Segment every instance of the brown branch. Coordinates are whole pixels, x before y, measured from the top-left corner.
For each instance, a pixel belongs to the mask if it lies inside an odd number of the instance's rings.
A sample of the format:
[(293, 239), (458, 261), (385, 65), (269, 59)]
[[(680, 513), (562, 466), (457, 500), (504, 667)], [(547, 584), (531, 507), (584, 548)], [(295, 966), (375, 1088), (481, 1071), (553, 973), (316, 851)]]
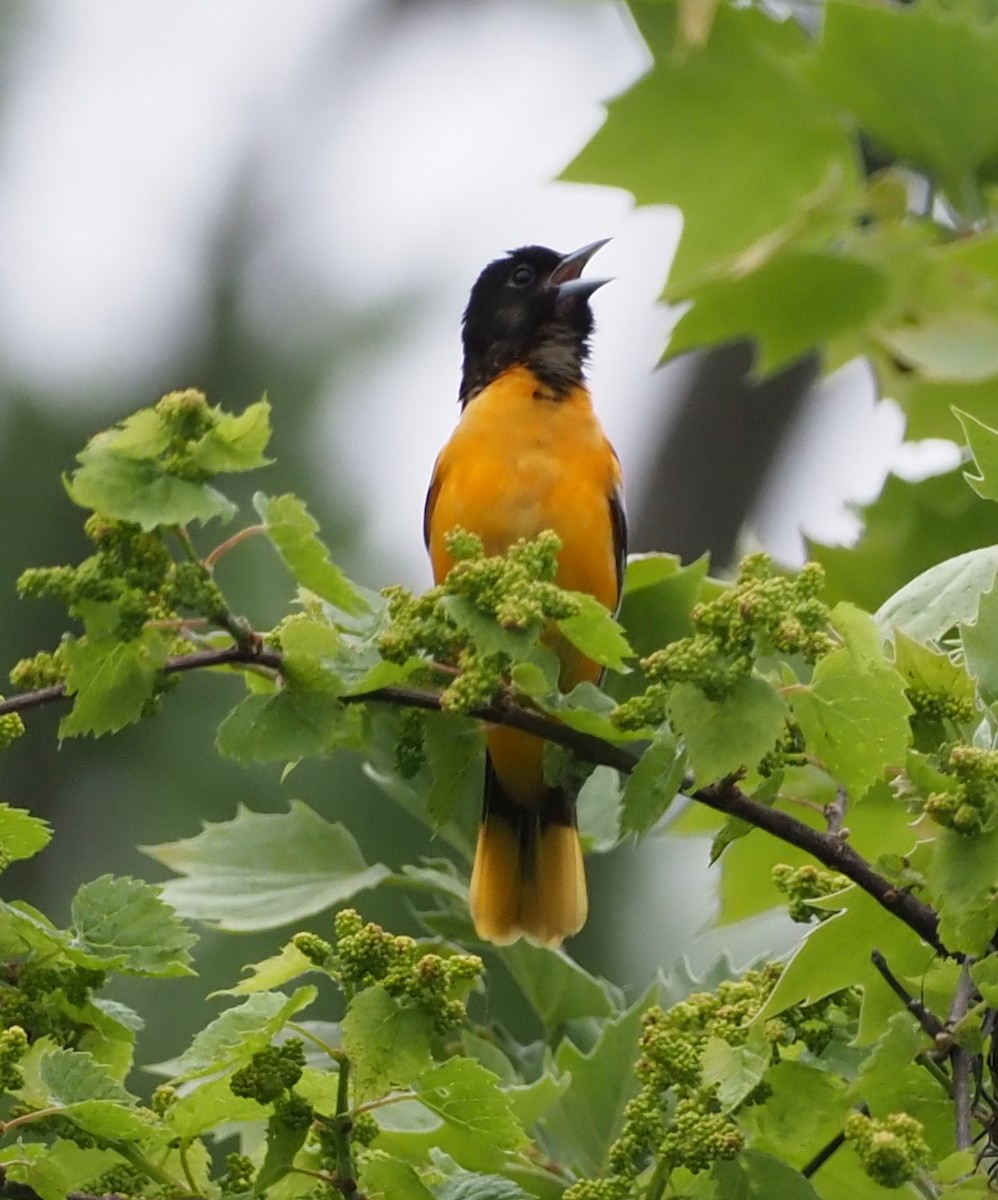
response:
[(875, 950), (871, 954), (871, 961), (888, 986), (914, 1016), (925, 1033), (935, 1041), (945, 1032), (945, 1027), (940, 1018), (910, 993), (891, 971), (881, 951)]
[[(822, 832), (778, 809), (761, 804), (743, 793), (731, 779), (683, 793), (716, 811), (739, 818), (804, 851), (828, 867), (846, 876), (941, 954), (950, 956), (938, 937), (938, 914), (928, 905), (876, 872), (838, 833)], [(575, 729), (537, 711), (499, 701), (471, 709), (470, 717), (520, 730), (571, 750), (578, 758), (596, 765), (606, 765), (628, 775), (639, 759), (630, 749)], [(280, 672), (282, 655), (253, 646), (235, 646), (220, 650), (203, 650), (169, 659), (164, 669), (169, 674), (220, 665), (260, 666)], [(342, 697), (344, 703), (383, 703), (432, 711), (441, 711), (440, 693), (402, 686), (394, 686)], [(62, 684), (11, 697), (0, 703), (0, 713), (20, 712), (66, 698)]]

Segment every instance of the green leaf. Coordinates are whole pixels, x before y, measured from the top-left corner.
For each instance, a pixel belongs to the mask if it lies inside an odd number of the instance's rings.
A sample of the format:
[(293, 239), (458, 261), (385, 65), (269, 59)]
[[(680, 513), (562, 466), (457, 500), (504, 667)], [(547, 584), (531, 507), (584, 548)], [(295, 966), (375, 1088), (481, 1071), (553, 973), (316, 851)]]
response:
[(863, 1002), (856, 1044), (867, 1044), (879, 1037), (891, 1015), (899, 1010), (900, 1003), (869, 960), (873, 949), (881, 950), (896, 977), (918, 979), (930, 965), (936, 953), (911, 930), (859, 888), (853, 886), (830, 900), (815, 901), (815, 906), (840, 910), (811, 930), (791, 958), (768, 1000), (753, 1020), (762, 1027), (773, 1016), (796, 1004), (811, 1004), (843, 988), (858, 986), (863, 990)]
[(937, 641), (956, 626), (972, 621), (977, 614), (981, 595), (993, 587), (998, 561), (998, 546), (987, 546), (949, 559), (924, 572), (902, 588), (886, 601), (877, 612), (876, 619), (885, 632), (897, 627), (919, 642)]
[(729, 695), (720, 701), (711, 701), (695, 684), (679, 683), (670, 692), (668, 708), (673, 728), (685, 738), (686, 750), (698, 785), (702, 786), (745, 768), (752, 768), (770, 751), (784, 730), (787, 713), (786, 705), (771, 685), (761, 678), (752, 676), (737, 683)]
[(342, 694), (345, 685), (331, 665), (346, 652), (343, 639), (338, 629), (327, 619), (308, 613), (296, 613), (284, 619), (279, 626), (280, 643), (282, 652), (282, 675), (301, 690), (324, 691), (337, 695)]
[(845, 1119), (853, 1104), (844, 1082), (830, 1071), (798, 1061), (783, 1059), (767, 1072), (766, 1081), (769, 1094), (764, 1104), (754, 1105), (739, 1114), (739, 1123), (750, 1126), (752, 1147), (773, 1155), (798, 1169), (808, 1162), (841, 1131)]
[(225, 1010), (198, 1033), (177, 1062), (177, 1083), (232, 1070), (248, 1062), (254, 1054), (270, 1045), (277, 1033), (299, 1012), (313, 1002), (317, 994), (316, 987), (308, 986), (297, 989), (290, 997), (280, 992), (262, 992), (249, 996), (243, 1003)]
[(656, 1001), (656, 990), (653, 986), (633, 1006), (603, 1022), (597, 1042), (585, 1053), (566, 1038), (560, 1044), (554, 1056), (555, 1065), (562, 1078), (571, 1078), (571, 1085), (546, 1112), (539, 1134), (546, 1149), (555, 1160), (585, 1175), (597, 1173), (603, 1168), (608, 1147), (620, 1131), (624, 1108), (637, 1089), (633, 1066), (637, 1053), (643, 1013)]
[(301, 500), (290, 493), (271, 498), (257, 492), (253, 500), (254, 506), (266, 525), (267, 534), (290, 572), (300, 584), (345, 613), (362, 613), (369, 607), (350, 580), (331, 560), (328, 549), (317, 536), (319, 528)]
[(154, 977), (167, 977), (193, 974), (189, 950), (198, 938), (186, 929), (173, 910), (160, 897), (160, 888), (129, 877), (117, 878), (105, 875), (80, 887), (73, 898), (71, 908), (74, 945), (99, 960), (106, 967), (123, 973)]
[(264, 1121), (268, 1110), (253, 1099), (235, 1096), (230, 1085), (230, 1076), (226, 1074), (222, 1077), (202, 1082), (191, 1090), (186, 1090), (168, 1107), (164, 1120), (172, 1135), (184, 1139), (196, 1138), (227, 1123)]
[(998, 69), (998, 44), (970, 11), (924, 6), (889, 8), (831, 0), (826, 10), (813, 77), (819, 89), (837, 103), (886, 151), (940, 180), (959, 207), (972, 180), (998, 152), (998, 96), (993, 85)]
[(779, 1159), (755, 1149), (745, 1149), (732, 1161), (716, 1161), (711, 1175), (716, 1185), (715, 1200), (757, 1200), (779, 1197), (779, 1200), (820, 1200), (820, 1196), (808, 1179)]
[(998, 371), (998, 316), (978, 309), (966, 309), (933, 313), (923, 318), (918, 324), (879, 330), (877, 336), (879, 341), (905, 365), (918, 370), (929, 380), (950, 380), (960, 382), (976, 382), (992, 378)]
[(6, 954), (19, 955), (35, 950), (44, 956), (63, 951), (69, 942), (68, 935), (54, 926), (44, 915), (25, 902), (17, 901), (9, 903), (0, 900), (0, 947)]
[(309, 1124), (290, 1126), (276, 1115), (272, 1115), (267, 1122), (266, 1152), (255, 1181), (254, 1190), (259, 1194), (264, 1192), (282, 1179), (291, 1171), (296, 1156), (302, 1148), (309, 1133)]
[[(707, 569), (706, 556), (683, 568), (677, 556), (662, 554), (630, 555), (627, 565), (620, 609), (617, 617), (636, 655), (643, 658), (667, 643), (689, 635), (692, 631), (690, 611), (694, 603), (701, 598)], [(612, 675), (606, 680), (607, 691), (619, 701), (643, 690), (647, 682), (639, 667), (628, 676)]]
[(270, 695), (252, 694), (244, 698), (220, 723), (215, 742), (220, 753), (244, 763), (266, 761), (294, 762), (303, 758), (323, 756), (342, 746), (355, 746), (360, 736), (361, 717), (357, 708), (344, 705), (334, 694), (319, 690), (303, 690), (289, 685)]
[[(826, 574), (825, 594), (831, 603), (846, 599), (871, 612), (923, 572), (954, 555), (998, 542), (998, 509), (968, 488), (960, 470), (953, 470), (912, 483), (890, 474), (877, 501), (856, 510), (865, 527), (858, 543), (852, 547), (824, 546), (808, 540), (808, 555), (823, 564)], [(954, 418), (951, 436), (957, 436), (957, 426)], [(941, 430), (931, 436), (943, 436)], [(911, 610), (918, 615), (918, 605)]]
[(49, 1103), (63, 1107), (83, 1101), (96, 1100), (111, 1101), (128, 1106), (136, 1104), (136, 1098), (130, 1093), (100, 1064), (88, 1053), (58, 1048), (49, 1051), (42, 1056), (39, 1065), (39, 1077), (46, 1090)]
[(665, 813), (678, 793), (683, 781), (686, 763), (685, 755), (671, 730), (662, 728), (628, 777), (622, 797), (619, 828), (621, 837), (633, 834), (639, 838), (654, 826)]
[(575, 592), (573, 596), (580, 606), (580, 612), (556, 622), (558, 628), (565, 637), (588, 658), (619, 673), (626, 673), (630, 670), (626, 660), (635, 657), (623, 630), (608, 610), (591, 595)]
[(433, 1015), (423, 1007), (394, 999), (382, 987), (367, 987), (351, 1000), (342, 1023), (342, 1045), (352, 1065), (355, 1105), (382, 1097), (394, 1088), (410, 1086), (430, 1065), (430, 1045), (435, 1029)]
[[(796, 79), (788, 64), (807, 49), (805, 35), (791, 21), (777, 22), (757, 9), (719, 7), (708, 43), (692, 53), (685, 47), (671, 6), (637, 1), (630, 8), (655, 59), (654, 66), (630, 90), (610, 104), (607, 122), (564, 173), (569, 180), (607, 184), (628, 189), (640, 204), (671, 204), (683, 209), (684, 230), (671, 272), (669, 298), (684, 296), (703, 275), (732, 265), (759, 243), (800, 222), (802, 212), (847, 195), (855, 180), (854, 153), (836, 112)], [(734, 153), (733, 148), (751, 146), (751, 153)]]
[(998, 1008), (998, 953), (992, 953), (972, 964), (970, 971), (974, 984), (989, 1008)]
[(365, 1161), (360, 1174), (360, 1191), (371, 1200), (434, 1200), (433, 1194), (424, 1186), (413, 1168), (404, 1162), (383, 1157), (370, 1157)]
[(470, 1169), (486, 1169), (495, 1160), (496, 1152), (512, 1152), (525, 1145), (526, 1139), (512, 1109), (509, 1099), (501, 1090), (496, 1076), (471, 1059), (452, 1057), (444, 1063), (425, 1072), (413, 1083), (414, 1090), (424, 1106), (441, 1118), (458, 1137), (457, 1152), (451, 1151), (458, 1162)]
[(532, 1200), (531, 1196), (512, 1180), (495, 1175), (458, 1171), (441, 1185), (437, 1192), (437, 1200)]
[(752, 1029), (748, 1040), (742, 1045), (733, 1045), (720, 1037), (710, 1036), (705, 1044), (703, 1056), (703, 1081), (705, 1086), (716, 1088), (717, 1098), (723, 1112), (732, 1112), (764, 1078), (772, 1062), (772, 1046), (767, 1042), (763, 1028)]
[(301, 952), (293, 942), (288, 942), (277, 955), (271, 956), (259, 962), (246, 965), (243, 969), (251, 973), (249, 978), (243, 979), (230, 988), (214, 993), (220, 995), (248, 995), (256, 992), (273, 990), (311, 971), (318, 970), (314, 963)]
[(13, 1144), (0, 1152), (8, 1181), (25, 1185), (44, 1200), (64, 1200), (84, 1182), (98, 1178), (103, 1172), (120, 1163), (120, 1156), (113, 1150), (80, 1147), (68, 1139), (59, 1138), (47, 1145), (42, 1142)]
[(960, 700), (973, 702), (976, 694), (974, 681), (962, 663), (956, 662), (944, 653), (918, 643), (900, 630), (895, 633), (895, 668), (910, 687), (919, 687), (934, 692), (942, 692)]
[(160, 631), (146, 628), (137, 638), (127, 641), (89, 635), (65, 642), (63, 648), (67, 666), (66, 689), (74, 698), (73, 709), (60, 722), (59, 737), (89, 734), (97, 736), (116, 731), (141, 718), (168, 657), (168, 643)]
[(484, 732), (480, 722), (451, 714), (427, 713), (424, 719), (424, 749), (432, 779), (426, 798), (427, 810), (436, 827), (443, 825), (458, 811), (469, 807), (474, 811), (480, 807), (484, 786)]
[(998, 500), (998, 432), (967, 413), (957, 410), (955, 414), (960, 422), (966, 442), (973, 456), (979, 474), (965, 472), (964, 477), (976, 493), (985, 499)]
[(12, 808), (7, 803), (0, 803), (0, 863), (4, 867), (12, 862), (31, 858), (45, 848), (51, 839), (52, 833), (49, 824), (44, 820), (31, 814), (27, 810)]
[(977, 614), (974, 619), (959, 626), (960, 638), (967, 670), (975, 678), (985, 700), (991, 702), (998, 698), (998, 588), (992, 588), (980, 594)]
[[(887, 768), (903, 766), (912, 737), (908, 719), (912, 710), (906, 698), (904, 679), (880, 656), (877, 631), (871, 618), (852, 608), (848, 615), (847, 645), (821, 659), (814, 668), (811, 684), (789, 687), (787, 698), (804, 735), (809, 753), (816, 756), (853, 799), (859, 799)], [(840, 626), (847, 608), (841, 605), (833, 611), (833, 622), (838, 613)]]
[(142, 849), (144, 853), (186, 878), (170, 880), (163, 886), (162, 897), (184, 917), (201, 920), (233, 932), (268, 929), (295, 922), (346, 901), (359, 891), (376, 886), (392, 873), (383, 864), (367, 865), (353, 836), (341, 824), (330, 824), (299, 801), (293, 801), (287, 814), (253, 813), (241, 805), (233, 821), (204, 824), (203, 832), (192, 838)]
[(613, 985), (588, 973), (562, 950), (534, 946), (521, 940), (503, 949), (502, 960), (547, 1030), (555, 1029), (571, 1020), (589, 1017), (607, 1017), (613, 1014), (619, 994)]
[(863, 326), (887, 295), (881, 271), (846, 256), (789, 250), (773, 257), (748, 274), (709, 281), (695, 291), (693, 308), (683, 315), (671, 334), (668, 349), (669, 358), (711, 344), (722, 344), (742, 338), (752, 337), (758, 346), (757, 369), (768, 375), (844, 330)]
[(206, 484), (196, 483), (169, 473), (158, 462), (124, 457), (113, 452), (95, 448), (95, 438), (78, 457), (81, 465), (66, 482), (66, 489), (74, 503), (116, 519), (135, 523), (147, 531), (162, 527), (187, 525), (193, 521), (205, 522), (215, 517), (229, 520), (236, 511), (236, 506), (220, 492)]
[(986, 952), (998, 923), (998, 825), (973, 837), (962, 836), (949, 829), (941, 829), (932, 845), (926, 875), (930, 899), (940, 914), (939, 937), (949, 951), (979, 956)]
[(620, 776), (616, 770), (603, 766), (596, 766), (583, 784), (576, 799), (576, 815), (584, 853), (605, 853), (614, 848), (618, 841), (619, 814), (621, 793)]
[(194, 465), (211, 474), (246, 471), (267, 465), (269, 460), (262, 455), (270, 440), (270, 404), (264, 399), (246, 408), (241, 414), (232, 414), (215, 407), (216, 423), (190, 448), (189, 458)]

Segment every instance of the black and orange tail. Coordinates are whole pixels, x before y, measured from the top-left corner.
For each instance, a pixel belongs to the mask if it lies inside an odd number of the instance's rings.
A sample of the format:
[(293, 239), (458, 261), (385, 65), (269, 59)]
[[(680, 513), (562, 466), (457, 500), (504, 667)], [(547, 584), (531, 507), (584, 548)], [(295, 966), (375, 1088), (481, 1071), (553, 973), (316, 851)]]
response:
[(523, 935), (536, 944), (555, 946), (581, 928), (587, 916), (588, 902), (583, 860), (575, 816), (575, 805), (560, 788), (548, 788), (539, 806), (527, 807), (516, 804), (503, 788), (490, 759), (487, 763), (483, 811), (470, 887), (470, 906), (478, 936), (495, 944), (508, 945)]

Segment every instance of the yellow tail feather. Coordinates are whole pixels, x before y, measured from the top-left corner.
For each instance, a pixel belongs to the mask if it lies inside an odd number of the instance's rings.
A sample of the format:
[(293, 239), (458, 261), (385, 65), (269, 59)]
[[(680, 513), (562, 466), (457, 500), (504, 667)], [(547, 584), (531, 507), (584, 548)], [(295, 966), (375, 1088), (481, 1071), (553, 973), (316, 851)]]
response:
[(562, 823), (550, 821), (542, 831), (538, 811), (523, 809), (517, 812), (487, 813), (480, 828), (470, 888), (470, 906), (478, 936), (497, 945), (508, 945), (523, 935), (535, 944), (556, 946), (584, 925), (588, 904), (583, 860), (577, 829)]

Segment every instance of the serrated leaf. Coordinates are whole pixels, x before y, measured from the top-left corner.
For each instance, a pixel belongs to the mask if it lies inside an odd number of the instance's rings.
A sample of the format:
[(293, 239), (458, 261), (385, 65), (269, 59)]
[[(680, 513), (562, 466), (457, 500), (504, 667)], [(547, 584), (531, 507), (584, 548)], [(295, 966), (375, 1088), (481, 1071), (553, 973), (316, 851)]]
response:
[(51, 828), (46, 821), (33, 815), (26, 810), (14, 808), (5, 803), (0, 803), (0, 863), (4, 867), (10, 863), (31, 858), (45, 848), (51, 839), (52, 833)]
[(839, 1133), (853, 1103), (843, 1080), (829, 1070), (801, 1062), (782, 1059), (770, 1069), (765, 1078), (769, 1094), (764, 1104), (751, 1106), (739, 1113), (739, 1124), (747, 1124), (752, 1131), (751, 1141), (754, 1148), (772, 1154), (798, 1169), (810, 1160)]
[(998, 431), (988, 426), (968, 413), (956, 409), (954, 414), (960, 422), (966, 443), (970, 450), (977, 470), (977, 475), (969, 471), (964, 472), (964, 477), (976, 493), (983, 498), (994, 501), (998, 499)]
[(362, 1168), (359, 1182), (362, 1193), (371, 1200), (434, 1200), (433, 1194), (424, 1186), (413, 1168), (400, 1160), (383, 1157), (368, 1157)]
[(339, 696), (344, 690), (344, 685), (333, 665), (345, 653), (344, 638), (329, 620), (307, 613), (296, 613), (284, 619), (279, 627), (282, 656), (282, 675), (293, 682), (300, 690), (326, 691)]
[(360, 737), (361, 717), (357, 708), (344, 705), (335, 694), (321, 690), (302, 689), (288, 686), (271, 695), (255, 694), (248, 695), (231, 710), (218, 727), (215, 744), (221, 754), (245, 763), (267, 761), (295, 762), (303, 758), (323, 756), (338, 748), (356, 745)]
[(713, 1200), (758, 1200), (763, 1197), (784, 1200), (822, 1200), (809, 1180), (780, 1159), (755, 1149), (745, 1149), (732, 1161), (717, 1160), (714, 1164), (711, 1176), (716, 1186)]
[(436, 827), (443, 825), (459, 810), (470, 808), (475, 811), (480, 807), (484, 786), (484, 732), (480, 722), (452, 714), (426, 713), (424, 720), (424, 749), (432, 780), (426, 799), (427, 811)]
[(267, 534), (287, 567), (297, 582), (345, 613), (358, 613), (366, 611), (368, 606), (347, 576), (332, 562), (328, 550), (317, 535), (319, 528), (301, 500), (290, 493), (271, 498), (257, 492), (253, 500), (254, 506), (266, 525)]
[(343, 1047), (352, 1065), (355, 1103), (359, 1104), (383, 1096), (394, 1088), (409, 1087), (430, 1065), (430, 1045), (435, 1029), (433, 1015), (423, 1007), (394, 999), (382, 987), (367, 987), (351, 1000), (341, 1026)]
[(176, 1063), (177, 1071), (176, 1081), (190, 1080), (231, 1070), (249, 1061), (253, 1054), (267, 1047), (290, 1019), (314, 1001), (318, 991), (313, 985), (296, 989), (290, 997), (282, 993), (264, 992), (249, 996), (243, 1003), (225, 1010), (198, 1033)]
[(787, 699), (803, 733), (809, 753), (819, 759), (853, 799), (860, 799), (887, 768), (903, 766), (912, 737), (908, 718), (912, 710), (906, 698), (904, 680), (879, 654), (878, 635), (872, 620), (854, 609), (852, 613), (864, 620), (866, 646), (853, 639), (848, 645), (827, 655), (816, 664), (810, 684), (787, 688)]
[(991, 953), (971, 965), (970, 972), (974, 984), (989, 1008), (998, 1008), (998, 953)]
[(443, 1183), (437, 1190), (437, 1200), (532, 1200), (531, 1195), (510, 1179), (495, 1175), (458, 1171)]
[(920, 940), (916, 934), (859, 888), (851, 887), (829, 901), (821, 900), (814, 902), (817, 907), (829, 907), (832, 902), (839, 911), (811, 930), (796, 951), (753, 1023), (760, 1024), (795, 1004), (811, 1004), (843, 988), (858, 986), (864, 991), (857, 1044), (867, 1044), (879, 1037), (891, 1015), (899, 1010), (900, 1004), (869, 959), (873, 949), (881, 950), (896, 978), (920, 978), (935, 956), (935, 951)]
[(160, 631), (146, 628), (138, 637), (128, 641), (87, 636), (65, 642), (63, 649), (67, 665), (66, 690), (74, 698), (72, 711), (60, 721), (59, 737), (87, 734), (97, 736), (116, 731), (140, 719), (146, 704), (152, 696), (160, 673), (168, 658), (168, 643)]
[(111, 1074), (88, 1053), (58, 1048), (42, 1055), (39, 1064), (39, 1078), (46, 1091), (49, 1103), (62, 1107), (85, 1101), (96, 1100), (111, 1101), (128, 1106), (134, 1105), (137, 1101)]
[(633, 658), (634, 654), (621, 627), (610, 612), (591, 595), (576, 592), (571, 594), (581, 607), (578, 614), (556, 621), (558, 629), (569, 641), (589, 659), (619, 673), (626, 673), (631, 670), (626, 661)]
[(685, 755), (671, 730), (663, 728), (658, 733), (628, 777), (622, 796), (619, 827), (621, 837), (633, 834), (639, 838), (651, 829), (665, 813), (677, 795), (682, 784), (686, 765)]
[(269, 461), (263, 454), (271, 437), (269, 401), (264, 399), (247, 407), (241, 414), (229, 413), (217, 408), (213, 410), (216, 415), (216, 423), (188, 450), (189, 458), (194, 465), (211, 474), (247, 471), (267, 465)]
[(903, 587), (885, 602), (876, 614), (876, 620), (887, 634), (893, 628), (901, 629), (918, 642), (938, 641), (955, 626), (973, 621), (977, 613), (982, 593), (992, 589), (998, 564), (998, 546), (987, 546), (949, 559), (927, 570)]
[(570, 1020), (588, 1017), (611, 1017), (621, 994), (613, 985), (588, 973), (562, 950), (537, 947), (521, 940), (503, 949), (503, 962), (547, 1030), (555, 1029)]
[(546, 1112), (539, 1135), (548, 1153), (557, 1161), (585, 1175), (594, 1174), (602, 1170), (609, 1145), (619, 1132), (625, 1105), (638, 1088), (633, 1065), (637, 1055), (642, 1015), (655, 1000), (657, 988), (652, 987), (632, 1006), (603, 1023), (599, 1036), (592, 1048), (584, 1052), (566, 1038), (560, 1044), (554, 1055), (555, 1066), (563, 1079), (571, 1078), (571, 1085)]
[(299, 801), (292, 801), (288, 814), (255, 813), (241, 806), (232, 822), (204, 824), (203, 832), (194, 838), (143, 848), (143, 852), (186, 878), (170, 880), (163, 886), (162, 897), (183, 916), (198, 919), (231, 931), (266, 930), (296, 921), (339, 904), (389, 877), (391, 873), (383, 864), (367, 865), (354, 838), (342, 824), (330, 824)]
[(975, 698), (975, 684), (964, 665), (952, 660), (949, 655), (918, 643), (900, 630), (895, 634), (895, 668), (910, 687), (917, 687), (936, 692), (942, 692), (959, 700), (973, 702)]
[(441, 606), (448, 617), (460, 631), (466, 634), (483, 654), (505, 654), (511, 663), (530, 662), (537, 666), (554, 683), (558, 680), (559, 666), (557, 657), (551, 649), (538, 643), (541, 632), (540, 624), (533, 630), (507, 629), (492, 617), (480, 611), (471, 599), (464, 596), (448, 595), (442, 599)]
[(129, 877), (117, 878), (105, 875), (78, 888), (71, 905), (73, 945), (98, 959), (107, 967), (123, 973), (154, 977), (167, 977), (193, 974), (189, 950), (198, 938), (186, 929), (173, 910), (161, 899), (159, 888)]
[(487, 1164), (495, 1160), (495, 1152), (511, 1152), (523, 1145), (526, 1139), (508, 1098), (500, 1088), (498, 1078), (472, 1059), (453, 1057), (441, 1065), (424, 1072), (413, 1084), (413, 1089), (423, 1105), (438, 1116), (460, 1137), (461, 1153), (453, 1155), (463, 1165), (473, 1169), (487, 1169)]
[(950, 951), (979, 956), (986, 952), (998, 923), (998, 825), (973, 837), (962, 836), (949, 829), (941, 829), (931, 847), (926, 873), (930, 897), (940, 916), (939, 935), (941, 941)]
[(78, 456), (81, 465), (66, 481), (66, 490), (74, 503), (117, 519), (138, 524), (143, 530), (150, 531), (159, 527), (182, 526), (194, 521), (205, 522), (216, 517), (229, 520), (236, 511), (236, 506), (215, 488), (170, 474), (158, 462), (125, 457), (112, 451), (98, 451), (91, 445)]
[(758, 346), (757, 370), (768, 375), (844, 330), (863, 326), (886, 297), (886, 284), (880, 270), (845, 256), (792, 250), (774, 256), (749, 273), (705, 282), (693, 292), (694, 306), (680, 318), (669, 339), (668, 356), (673, 357), (701, 347), (751, 337)]
[(310, 971), (318, 970), (314, 963), (301, 952), (293, 942), (289, 942), (275, 955), (256, 963), (246, 965), (243, 969), (250, 972), (250, 977), (241, 980), (230, 988), (221, 990), (215, 995), (248, 995), (256, 992), (274, 990)]
[(786, 704), (768, 682), (753, 676), (738, 682), (727, 697), (719, 701), (709, 700), (695, 684), (679, 683), (670, 692), (668, 710), (673, 728), (684, 737), (688, 758), (698, 785), (702, 786), (745, 768), (752, 768), (769, 752), (784, 731), (787, 712)]
[(37, 951), (44, 956), (63, 951), (69, 943), (69, 935), (56, 928), (48, 918), (25, 902), (17, 901), (10, 903), (0, 900), (0, 949), (7, 954), (20, 955), (30, 951)]
[[(720, 7), (708, 43), (691, 54), (684, 48), (673, 10), (658, 3), (631, 3), (631, 10), (655, 60), (654, 68), (609, 106), (607, 122), (564, 173), (567, 179), (624, 187), (642, 204), (671, 204), (683, 209), (684, 230), (672, 269), (669, 296), (677, 299), (706, 274), (731, 265), (750, 248), (800, 220), (801, 211), (849, 191), (854, 181), (853, 150), (835, 110), (800, 83), (786, 64), (807, 48), (804, 34), (790, 22), (775, 22), (759, 10)], [(752, 146), (752, 153), (732, 153), (731, 147)]]

